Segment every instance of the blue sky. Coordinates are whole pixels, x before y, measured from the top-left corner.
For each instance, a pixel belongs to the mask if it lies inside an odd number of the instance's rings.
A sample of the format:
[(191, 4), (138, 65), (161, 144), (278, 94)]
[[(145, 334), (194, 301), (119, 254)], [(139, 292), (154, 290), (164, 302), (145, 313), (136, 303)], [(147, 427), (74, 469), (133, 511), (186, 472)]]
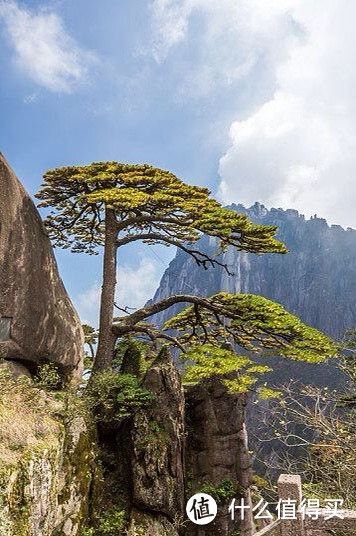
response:
[[(316, 213), (344, 226), (356, 226), (354, 206), (355, 123), (356, 115), (354, 93), (356, 82), (354, 21), (356, 17), (356, 3), (345, 0), (227, 0), (122, 0), (31, 1), (0, 0), (0, 102), (1, 110), (0, 147), (30, 193), (39, 189), (43, 172), (52, 167), (102, 160), (147, 162), (170, 170), (191, 183), (207, 185), (224, 202), (252, 203), (257, 200), (268, 205), (296, 208), (307, 215)], [(140, 245), (120, 253), (119, 289), (122, 304), (139, 306), (151, 295), (167, 262), (175, 252)], [(100, 259), (56, 251), (61, 275), (84, 320), (95, 323), (100, 277)]]

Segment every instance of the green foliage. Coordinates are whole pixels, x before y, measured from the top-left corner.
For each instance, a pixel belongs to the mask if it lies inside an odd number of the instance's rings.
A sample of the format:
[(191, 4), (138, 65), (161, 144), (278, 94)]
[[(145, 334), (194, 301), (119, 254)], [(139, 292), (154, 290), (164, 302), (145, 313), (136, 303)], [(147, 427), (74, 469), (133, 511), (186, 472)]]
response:
[(255, 473), (254, 473), (252, 477), (252, 484), (260, 489), (270, 488), (269, 487), (270, 485), (267, 480), (266, 480)]
[(106, 536), (104, 535), (111, 536), (115, 534), (120, 530), (124, 528), (126, 518), (126, 514), (125, 510), (119, 509), (114, 507), (101, 514), (100, 521), (98, 529), (101, 535)]
[(159, 423), (155, 420), (151, 419), (148, 424), (149, 430), (156, 436), (162, 435), (163, 431), (164, 432)]
[(308, 499), (316, 499), (314, 498), (321, 499), (327, 498), (329, 497), (328, 493), (325, 492), (325, 489), (323, 489), (323, 484), (319, 482), (305, 482), (307, 483), (303, 483), (303, 497), (307, 498)]
[(99, 162), (84, 166), (63, 167), (45, 172), (43, 187), (36, 197), (42, 201), (40, 206), (53, 208), (46, 220), (47, 229), (55, 245), (78, 252), (95, 253), (97, 246), (103, 245), (105, 228), (103, 215), (106, 207), (114, 209), (118, 224), (117, 232), (126, 231), (121, 243), (128, 243), (139, 233), (147, 235), (144, 239), (148, 242), (162, 242), (169, 245), (186, 244), (196, 242), (202, 233), (218, 237), (223, 250), (231, 243), (243, 250), (260, 253), (269, 252), (286, 253), (286, 248), (274, 238), (276, 227), (257, 225), (250, 222), (247, 216), (222, 207), (217, 201), (209, 197), (210, 191), (206, 188), (188, 185), (171, 173), (145, 164), (134, 165), (115, 162)]
[(136, 441), (138, 448), (145, 449), (150, 445), (151, 451), (155, 449), (158, 455), (166, 446), (169, 439), (169, 435), (165, 429), (155, 419), (151, 418), (147, 424), (147, 428), (144, 434)]
[[(70, 249), (75, 252), (97, 253), (98, 246), (107, 245), (103, 275), (102, 309), (108, 308), (111, 317), (115, 291), (114, 267), (118, 248), (129, 243), (140, 240), (150, 244), (159, 244), (178, 247), (192, 256), (199, 265), (205, 267), (223, 265), (216, 255), (210, 256), (191, 247), (204, 234), (218, 239), (217, 253), (224, 252), (230, 245), (244, 251), (259, 253), (273, 252), (287, 253), (285, 246), (274, 238), (278, 227), (258, 225), (251, 222), (247, 216), (223, 207), (211, 197), (208, 188), (188, 185), (170, 172), (144, 164), (134, 165), (115, 162), (99, 162), (84, 166), (63, 167), (45, 172), (43, 186), (36, 197), (41, 200), (40, 206), (51, 209), (45, 221), (49, 236), (55, 246)], [(111, 347), (100, 342), (111, 337), (111, 318), (101, 320), (98, 349), (93, 369), (99, 370), (111, 365), (113, 357)], [(124, 333), (138, 332), (133, 328)], [(87, 329), (87, 335), (92, 336), (91, 332)], [(88, 343), (92, 353), (92, 343)]]
[(211, 496), (215, 499), (218, 504), (224, 504), (231, 500), (235, 497), (240, 494), (239, 486), (234, 486), (233, 482), (228, 479), (224, 479), (217, 485), (210, 483), (205, 483), (200, 486), (198, 493), (205, 493)]
[(119, 374), (117, 385), (118, 387), (118, 393), (116, 398), (119, 409), (119, 414), (122, 416), (129, 416), (136, 412), (137, 410), (147, 406), (155, 399), (155, 395), (150, 391), (140, 386), (137, 377), (131, 374)]
[(229, 394), (240, 394), (249, 392), (254, 384), (258, 382), (257, 378), (251, 376), (244, 374), (246, 375), (240, 375), (235, 379), (225, 379), (221, 381), (226, 387)]
[(221, 346), (222, 342), (229, 340), (251, 352), (259, 353), (267, 350), (270, 355), (277, 355), (300, 361), (315, 363), (323, 362), (328, 358), (338, 356), (338, 349), (331, 339), (327, 337), (317, 330), (304, 324), (295, 316), (286, 311), (281, 305), (260, 296), (249, 294), (232, 295), (225, 292), (221, 292), (206, 299), (204, 306), (196, 305), (189, 307), (166, 322), (164, 328), (177, 330), (183, 333), (180, 338), (183, 344), (210, 344), (214, 346)]
[[(183, 355), (184, 359), (195, 363), (186, 366), (183, 380), (187, 383), (195, 383), (205, 378), (220, 377), (227, 388), (229, 393), (236, 394), (249, 391), (252, 385), (257, 382), (257, 375), (265, 373), (271, 370), (268, 366), (252, 366), (253, 362), (248, 356), (237, 355), (231, 350), (226, 349), (208, 344), (199, 346), (195, 346), (191, 348)], [(228, 379), (224, 378), (227, 375), (235, 372), (239, 373), (237, 378)]]
[(96, 329), (86, 324), (83, 324), (82, 327), (84, 334), (84, 339), (86, 344), (90, 344), (94, 345), (97, 343), (98, 333)]
[(80, 536), (95, 536), (94, 528), (82, 528), (80, 532)]
[[(104, 245), (106, 237), (110, 239), (113, 261), (118, 247), (137, 240), (181, 248), (192, 256), (199, 265), (205, 267), (221, 264), (218, 255), (209, 256), (190, 247), (204, 234), (218, 238), (217, 254), (232, 246), (247, 252), (262, 253), (270, 252), (287, 253), (285, 246), (275, 239), (276, 226), (255, 225), (244, 215), (223, 207), (211, 197), (208, 189), (186, 184), (170, 172), (144, 164), (133, 165), (115, 162), (99, 162), (84, 166), (63, 167), (45, 172), (43, 186), (37, 196), (41, 201), (40, 206), (52, 208), (45, 222), (54, 245), (78, 252), (96, 253), (98, 246)], [(292, 359), (316, 363), (336, 355), (337, 351), (332, 342), (318, 331), (305, 325), (279, 305), (261, 297), (248, 294), (233, 295), (220, 293), (204, 300), (204, 304), (190, 307), (166, 323), (165, 329), (180, 330), (182, 344), (198, 346), (208, 344), (218, 347), (224, 341), (231, 339), (238, 345), (252, 352), (266, 351)], [(239, 379), (225, 378), (226, 386), (230, 392), (244, 392), (257, 381), (255, 376), (268, 370), (255, 367), (249, 370), (240, 356), (225, 356), (211, 364), (212, 355), (201, 363), (194, 377), (210, 377), (212, 365), (216, 366), (219, 376), (242, 370)], [(128, 323), (135, 313), (121, 320), (122, 332), (116, 331), (116, 336), (141, 331), (150, 334), (150, 325), (139, 323), (147, 317)], [(139, 377), (143, 374), (138, 350), (131, 348), (134, 365), (128, 366), (128, 349), (122, 356), (122, 371)], [(114, 278), (104, 271), (103, 287), (108, 291), (105, 295), (108, 302), (100, 305), (111, 307), (107, 296), (114, 296), (115, 288)], [(112, 356), (103, 350), (94, 365), (99, 369), (110, 365)], [(108, 336), (112, 330), (109, 319), (101, 329), (101, 334)], [(88, 326), (86, 337), (94, 334)]]
[(279, 398), (282, 396), (282, 392), (278, 390), (272, 389), (268, 387), (267, 387), (265, 383), (264, 385), (258, 388), (257, 390), (260, 399), (274, 399)]
[[(189, 307), (166, 322), (164, 326), (165, 330), (177, 330), (180, 343), (188, 350), (181, 355), (188, 363), (183, 380), (188, 383), (195, 383), (202, 379), (215, 377), (220, 378), (230, 394), (247, 393), (257, 383), (259, 375), (269, 372), (271, 368), (257, 364), (247, 355), (237, 355), (232, 348), (223, 348), (222, 344), (229, 340), (252, 353), (263, 353), (267, 355), (277, 355), (300, 361), (318, 363), (338, 355), (338, 348), (333, 341), (315, 329), (304, 324), (296, 317), (288, 312), (280, 305), (262, 297), (249, 294), (232, 295), (222, 292), (204, 300), (203, 305), (197, 304)], [(265, 384), (257, 389), (261, 398), (275, 398), (280, 396), (279, 392), (269, 388)]]
[(98, 331), (94, 328), (93, 327), (83, 323), (82, 327), (84, 335), (84, 343), (89, 347), (90, 353), (89, 355), (86, 351), (86, 355), (87, 361), (85, 364), (90, 368), (95, 354), (94, 348), (98, 341)]
[(60, 388), (61, 382), (61, 378), (56, 365), (52, 363), (48, 363), (40, 366), (37, 371), (36, 377), (36, 381), (39, 386), (44, 389), (49, 390), (55, 390)]
[(89, 383), (84, 395), (91, 410), (94, 414), (97, 420), (105, 424), (111, 424), (119, 422), (124, 418), (132, 415), (138, 410), (150, 405), (156, 396), (150, 391), (141, 386), (138, 378), (131, 374), (123, 374), (115, 372), (111, 370), (106, 370), (94, 374)]
[(90, 527), (84, 527), (81, 529), (80, 536), (111, 536), (120, 534), (126, 523), (127, 518), (127, 514), (125, 510), (121, 508), (117, 507), (112, 507), (101, 513), (100, 516), (96, 516), (96, 523), (95, 521), (96, 528)]

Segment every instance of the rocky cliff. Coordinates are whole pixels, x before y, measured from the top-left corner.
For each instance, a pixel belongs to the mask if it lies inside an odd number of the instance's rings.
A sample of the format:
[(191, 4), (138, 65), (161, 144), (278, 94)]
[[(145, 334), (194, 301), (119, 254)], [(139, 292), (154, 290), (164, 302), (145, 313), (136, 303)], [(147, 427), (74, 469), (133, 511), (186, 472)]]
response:
[[(130, 428), (129, 440), (131, 445), (128, 458), (131, 487), (129, 536), (169, 536), (229, 536), (242, 528), (238, 521), (232, 522), (228, 510), (232, 498), (244, 497), (246, 504), (250, 503), (250, 487), (252, 475), (250, 455), (248, 449), (245, 421), (246, 400), (244, 395), (228, 395), (224, 386), (214, 378), (183, 389), (180, 376), (169, 354), (161, 351), (158, 359), (148, 370), (144, 380), (144, 386), (156, 394), (156, 399), (151, 407), (136, 414)], [(219, 514), (214, 522), (204, 527), (188, 523), (185, 508), (186, 500), (192, 495), (204, 490), (215, 498), (219, 505)], [(246, 516), (245, 535), (251, 535), (252, 520)], [(120, 445), (121, 434), (119, 430), (117, 439)]]
[[(166, 296), (179, 293), (194, 293), (206, 296), (221, 291), (236, 293), (252, 293), (259, 294), (282, 304), (291, 312), (299, 316), (302, 321), (335, 337), (341, 336), (347, 328), (356, 326), (356, 230), (349, 229), (345, 230), (341, 226), (327, 224), (326, 220), (315, 217), (308, 220), (294, 210), (268, 209), (258, 203), (247, 209), (240, 205), (231, 205), (231, 209), (247, 214), (253, 222), (278, 226), (278, 238), (284, 242), (291, 252), (287, 255), (267, 254), (261, 256), (240, 252), (232, 247), (221, 257), (233, 273), (231, 277), (220, 267), (210, 268), (205, 271), (183, 252), (179, 251), (165, 272), (153, 299), (155, 302)], [(216, 250), (216, 242), (205, 237), (199, 243), (199, 249), (210, 253)], [(155, 320), (161, 323), (174, 312), (174, 308), (155, 316)]]
[(67, 294), (59, 274), (51, 245), (36, 207), (3, 156), (0, 153), (0, 357), (25, 363), (33, 373), (39, 364), (50, 362), (56, 363), (63, 377), (69, 381), (74, 378), (80, 378), (83, 366), (83, 336), (79, 318)]
[[(125, 418), (102, 427), (95, 414), (88, 410), (86, 395), (81, 392), (43, 390), (18, 367), (0, 367), (0, 536), (229, 536), (242, 527), (229, 520), (228, 505), (232, 498), (243, 496), (248, 502), (251, 468), (244, 422), (245, 396), (227, 396), (225, 387), (213, 379), (183, 390), (180, 374), (168, 352), (164, 350), (150, 363), (141, 384), (154, 395), (149, 404)], [(185, 502), (194, 493), (202, 492), (206, 491), (217, 499), (221, 515), (210, 525), (202, 527), (186, 523)]]
[(33, 385), (28, 377), (21, 375), (16, 380), (4, 369), (0, 369), (0, 536), (79, 536), (82, 525), (87, 518), (90, 506), (90, 496), (96, 470), (94, 462), (95, 458), (94, 433), (85, 416), (80, 403), (74, 403), (74, 397), (65, 398), (48, 393)]
[(130, 432), (131, 446), (132, 446), (130, 459), (132, 490), (129, 536), (137, 536), (140, 527), (145, 536), (178, 536), (184, 510), (184, 471), (185, 421), (184, 395), (179, 373), (173, 363), (169, 353), (161, 352), (159, 361), (147, 370), (143, 385), (155, 394), (156, 398), (152, 406), (146, 410), (135, 415)]
[(187, 439), (186, 456), (186, 491), (187, 497), (200, 491), (204, 491), (214, 496), (218, 504), (218, 515), (213, 522), (203, 527), (198, 527), (192, 523), (186, 524), (185, 536), (226, 536), (239, 533), (243, 528), (245, 536), (252, 534), (253, 519), (248, 511), (243, 522), (237, 520), (233, 521), (229, 512), (229, 506), (233, 498), (239, 499), (243, 497), (245, 504), (251, 505), (250, 488), (252, 477), (251, 458), (249, 453), (245, 419), (246, 405), (247, 401), (245, 395), (228, 395), (225, 386), (219, 381), (210, 378), (198, 384), (186, 387), (186, 406)]

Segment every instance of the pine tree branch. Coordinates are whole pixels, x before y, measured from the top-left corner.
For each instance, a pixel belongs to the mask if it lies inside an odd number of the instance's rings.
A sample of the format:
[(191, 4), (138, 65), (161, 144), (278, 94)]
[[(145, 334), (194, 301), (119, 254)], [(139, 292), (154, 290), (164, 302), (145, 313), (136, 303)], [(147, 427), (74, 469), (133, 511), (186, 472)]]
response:
[(118, 239), (117, 244), (118, 247), (122, 246), (126, 244), (140, 240), (144, 241), (147, 240), (153, 240), (157, 242), (162, 242), (176, 247), (193, 257), (198, 266), (202, 266), (204, 269), (208, 269), (209, 264), (211, 267), (218, 266), (222, 267), (230, 276), (234, 275), (228, 268), (228, 267), (225, 263), (221, 262), (198, 250), (184, 246), (182, 242), (158, 233), (140, 233), (142, 234), (128, 235), (120, 239)]

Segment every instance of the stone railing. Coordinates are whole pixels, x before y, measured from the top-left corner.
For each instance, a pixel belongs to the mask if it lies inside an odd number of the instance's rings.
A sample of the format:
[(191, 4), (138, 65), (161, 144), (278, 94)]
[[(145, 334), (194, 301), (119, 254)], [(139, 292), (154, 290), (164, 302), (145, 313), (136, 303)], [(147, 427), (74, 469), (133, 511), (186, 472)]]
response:
[[(348, 510), (341, 510), (343, 518), (335, 516), (330, 518), (330, 510), (319, 508), (317, 519), (312, 519), (313, 516), (304, 515), (298, 510), (296, 514), (296, 519), (280, 519), (270, 524), (253, 535), (256, 536), (327, 536), (331, 534), (331, 531), (341, 531), (352, 535), (356, 535), (356, 511)], [(290, 499), (298, 505), (301, 503), (302, 499), (301, 479), (299, 475), (291, 475), (281, 474), (278, 480), (278, 494), (280, 499), (284, 501)]]

